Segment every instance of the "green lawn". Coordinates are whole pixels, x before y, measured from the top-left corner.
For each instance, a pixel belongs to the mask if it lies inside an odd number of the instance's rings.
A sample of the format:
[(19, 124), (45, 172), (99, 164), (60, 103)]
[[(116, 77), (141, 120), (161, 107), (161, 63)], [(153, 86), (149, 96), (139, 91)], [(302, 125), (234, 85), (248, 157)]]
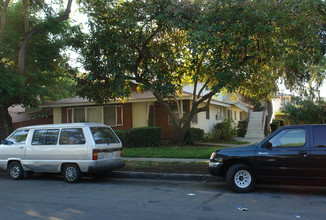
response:
[(133, 148), (124, 148), (123, 153), (123, 157), (134, 157), (155, 158), (182, 158), (203, 159), (209, 159), (211, 154), (214, 150), (220, 149), (226, 147), (209, 147), (195, 146), (197, 147), (190, 146), (186, 146), (178, 147), (180, 146), (169, 147), (163, 146), (161, 147), (155, 147)]

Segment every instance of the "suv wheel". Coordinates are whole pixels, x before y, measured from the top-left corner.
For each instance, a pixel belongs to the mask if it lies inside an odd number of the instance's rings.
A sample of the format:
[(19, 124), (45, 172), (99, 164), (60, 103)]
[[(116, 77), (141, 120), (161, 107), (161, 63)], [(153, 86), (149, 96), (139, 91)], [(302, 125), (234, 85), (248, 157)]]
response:
[(74, 164), (68, 164), (67, 166), (66, 164), (63, 170), (63, 176), (65, 181), (69, 183), (75, 183), (79, 181), (81, 177), (81, 172), (78, 166)]
[(24, 171), (20, 163), (21, 162), (14, 162), (10, 163), (9, 167), (8, 168), (8, 173), (11, 179), (16, 180), (22, 179), (24, 175)]
[(228, 169), (226, 176), (226, 181), (227, 183), (231, 188), (233, 190), (236, 192), (244, 193), (252, 191), (255, 186), (256, 180), (256, 179), (251, 170), (250, 167), (244, 164), (235, 164)]

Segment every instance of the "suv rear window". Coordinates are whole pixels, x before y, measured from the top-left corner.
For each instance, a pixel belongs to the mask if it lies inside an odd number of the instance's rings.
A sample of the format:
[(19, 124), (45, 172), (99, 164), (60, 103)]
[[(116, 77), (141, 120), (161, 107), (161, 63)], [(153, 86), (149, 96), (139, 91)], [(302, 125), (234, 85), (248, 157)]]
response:
[(319, 127), (314, 127), (314, 135), (315, 147), (326, 147), (326, 127), (317, 126)]
[(105, 144), (116, 143), (120, 143), (118, 139), (115, 134), (114, 134), (110, 128), (106, 127), (91, 127), (91, 131), (96, 144)]

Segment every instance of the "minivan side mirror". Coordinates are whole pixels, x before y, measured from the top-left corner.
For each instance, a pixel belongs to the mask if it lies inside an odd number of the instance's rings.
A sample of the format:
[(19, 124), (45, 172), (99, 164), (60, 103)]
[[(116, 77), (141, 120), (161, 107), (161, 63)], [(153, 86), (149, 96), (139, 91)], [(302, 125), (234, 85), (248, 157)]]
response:
[(6, 140), (2, 140), (1, 143), (3, 145), (8, 145), (8, 141)]

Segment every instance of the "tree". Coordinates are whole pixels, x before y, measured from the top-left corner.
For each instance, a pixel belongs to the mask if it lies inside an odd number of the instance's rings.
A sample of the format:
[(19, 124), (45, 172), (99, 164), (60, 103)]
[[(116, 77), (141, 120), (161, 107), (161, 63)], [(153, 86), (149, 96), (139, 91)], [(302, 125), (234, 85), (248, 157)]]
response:
[[(0, 138), (6, 137), (12, 127), (11, 117), (8, 112), (8, 107), (19, 104), (27, 106), (33, 106), (40, 102), (56, 96), (59, 97), (66, 88), (64, 85), (71, 86), (71, 83), (67, 85), (67, 80), (71, 79), (74, 72), (67, 63), (67, 59), (62, 55), (61, 50), (65, 45), (65, 36), (70, 28), (66, 21), (69, 16), (72, 0), (69, 0), (65, 10), (57, 13), (48, 5), (43, 2), (22, 0), (22, 2), (10, 2), (10, 0), (1, 1), (0, 7), (1, 15), (0, 42)], [(60, 86), (62, 86), (54, 92), (53, 89)]]
[[(90, 33), (80, 36), (79, 44), (87, 73), (79, 81), (79, 95), (100, 102), (107, 102), (118, 97), (126, 99), (132, 93), (131, 82), (137, 82), (138, 90), (151, 90), (159, 102), (168, 113), (174, 125), (172, 142), (182, 144), (184, 136), (194, 115), (207, 110), (214, 95), (223, 90), (252, 97), (269, 98), (271, 93), (276, 90), (275, 80), (283, 78), (289, 86), (294, 86), (298, 80), (307, 80), (311, 76), (304, 70), (312, 64), (317, 64), (322, 57), (318, 33), (325, 19), (318, 10), (324, 8), (326, 3), (306, 0), (266, 1), (239, 1), (235, 0), (193, 1), (155, 0), (141, 1), (99, 1), (87, 0), (85, 9), (90, 19)], [(174, 112), (166, 100), (173, 100), (186, 84), (192, 84), (194, 88), (190, 111), (182, 114), (181, 110)], [(205, 92), (205, 88), (209, 88), (209, 92)], [(181, 103), (175, 102), (181, 107)]]
[(326, 104), (325, 100), (321, 99), (314, 99), (310, 97), (294, 97), (291, 102), (290, 102), (286, 104), (281, 107), (281, 112), (286, 114), (292, 124), (325, 124), (326, 122)]

